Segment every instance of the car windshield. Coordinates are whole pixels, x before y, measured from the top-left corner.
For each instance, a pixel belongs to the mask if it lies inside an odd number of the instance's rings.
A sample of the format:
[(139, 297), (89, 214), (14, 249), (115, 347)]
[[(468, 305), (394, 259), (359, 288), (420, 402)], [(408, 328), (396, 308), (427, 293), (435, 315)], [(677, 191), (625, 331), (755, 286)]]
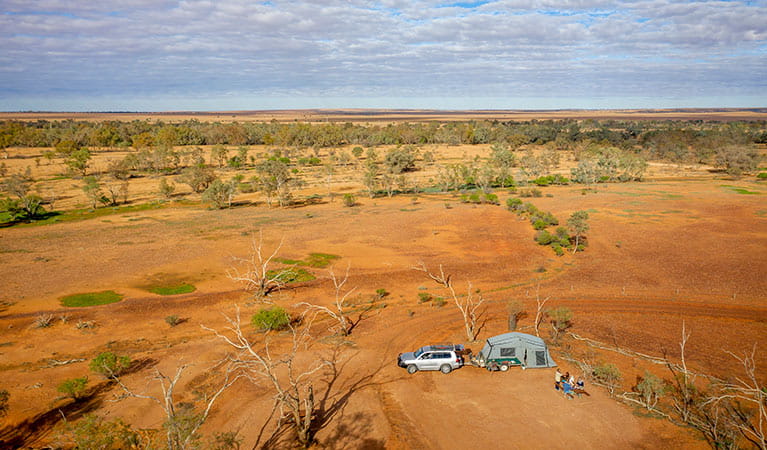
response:
[(425, 352), (426, 348), (427, 347), (423, 347), (421, 348), (420, 348), (414, 352), (414, 356), (417, 358), (419, 357)]

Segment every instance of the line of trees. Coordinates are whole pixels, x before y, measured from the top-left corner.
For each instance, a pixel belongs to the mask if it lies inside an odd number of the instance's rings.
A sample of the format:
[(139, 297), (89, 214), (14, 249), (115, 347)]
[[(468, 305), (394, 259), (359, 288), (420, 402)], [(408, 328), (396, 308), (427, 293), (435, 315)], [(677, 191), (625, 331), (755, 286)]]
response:
[(53, 147), (63, 143), (74, 148), (91, 147), (109, 148), (124, 147), (142, 148), (205, 145), (266, 145), (325, 148), (346, 145), (362, 146), (444, 144), (448, 145), (501, 143), (517, 149), (526, 144), (541, 145), (551, 143), (557, 147), (569, 149), (580, 142), (596, 142), (625, 149), (644, 148), (650, 158), (680, 161), (709, 161), (722, 147), (767, 143), (767, 122), (761, 121), (719, 123), (695, 121), (605, 121), (568, 119), (518, 122), (484, 121), (409, 123), (378, 125), (343, 123), (329, 123), (315, 124), (299, 122), (284, 123), (268, 122), (221, 123), (192, 120), (176, 123), (141, 121), (104, 121), (100, 122), (58, 121), (0, 121), (0, 149), (14, 146), (27, 147)]

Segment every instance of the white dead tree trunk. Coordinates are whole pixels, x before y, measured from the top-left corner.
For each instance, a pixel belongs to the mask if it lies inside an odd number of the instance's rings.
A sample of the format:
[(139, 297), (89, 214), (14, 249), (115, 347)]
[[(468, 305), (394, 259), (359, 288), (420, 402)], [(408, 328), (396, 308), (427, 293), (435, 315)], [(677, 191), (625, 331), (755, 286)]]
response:
[(335, 291), (335, 297), (334, 302), (331, 308), (306, 302), (301, 302), (293, 306), (296, 307), (305, 307), (307, 311), (316, 311), (326, 314), (336, 321), (339, 333), (345, 336), (350, 334), (353, 325), (351, 320), (349, 319), (347, 297), (356, 290), (356, 287), (345, 291), (343, 289), (348, 280), (350, 266), (347, 267), (343, 280), (336, 277), (332, 268), (329, 271), (329, 275), (333, 283)]
[(272, 253), (267, 256), (264, 250), (262, 231), (259, 229), (259, 236), (257, 241), (254, 237), (251, 241), (251, 252), (247, 257), (241, 258), (237, 257), (233, 258), (235, 264), (227, 272), (227, 276), (232, 280), (244, 285), (244, 289), (249, 292), (253, 292), (255, 298), (262, 299), (272, 292), (281, 289), (284, 285), (285, 270), (277, 270), (273, 271), (269, 269), (273, 260), (281, 248), (284, 240), (281, 240), (279, 244)]
[(307, 447), (313, 440), (312, 429), (316, 406), (313, 389), (313, 376), (318, 372), (330, 364), (324, 360), (310, 364), (308, 368), (300, 369), (296, 366), (296, 358), (300, 350), (308, 348), (310, 336), (309, 331), (312, 321), (308, 320), (300, 330), (291, 326), (292, 340), (289, 351), (278, 356), (272, 354), (270, 347), (269, 332), (266, 332), (263, 346), (256, 347), (241, 328), (240, 312), (237, 307), (236, 317), (232, 318), (225, 316), (228, 325), (224, 333), (203, 326), (202, 328), (211, 332), (237, 351), (234, 361), (243, 374), (255, 383), (264, 378), (274, 388), (274, 400), (280, 412), (278, 428), (282, 425), (282, 418), (287, 416), (289, 426), (296, 432), (296, 439), (300, 445)]
[(475, 341), (479, 332), (479, 322), (484, 313), (484, 309), (480, 309), (485, 300), (479, 293), (475, 298), (472, 285), (469, 281), (466, 296), (460, 297), (456, 292), (452, 284), (451, 275), (445, 275), (442, 265), (439, 266), (440, 274), (435, 274), (430, 272), (422, 261), (418, 266), (413, 267), (414, 270), (423, 272), (431, 279), (443, 287), (449, 290), (454, 303), (461, 313), (464, 323), (466, 335), (469, 341)]
[(545, 313), (543, 308), (550, 297), (546, 297), (543, 301), (540, 297), (540, 283), (536, 288), (536, 315), (534, 323), (535, 334), (539, 337), (539, 327), (543, 320), (543, 317)]
[(180, 414), (177, 408), (179, 404), (176, 400), (174, 390), (188, 364), (178, 367), (175, 374), (172, 378), (164, 374), (160, 370), (155, 370), (152, 380), (156, 380), (160, 387), (162, 395), (158, 396), (137, 393), (126, 386), (118, 376), (112, 374), (112, 377), (125, 392), (124, 396), (152, 400), (162, 408), (165, 414), (166, 420), (165, 426), (167, 447), (171, 450), (181, 450), (194, 447), (194, 441), (198, 438), (197, 432), (207, 419), (214, 404), (221, 394), (240, 378), (240, 375), (233, 375), (233, 367), (230, 363), (226, 369), (224, 379), (216, 390), (203, 398), (204, 406), (202, 413), (188, 415)]
[(754, 409), (752, 416), (737, 408), (728, 408), (732, 422), (740, 434), (748, 441), (760, 449), (767, 449), (767, 387), (758, 381), (755, 360), (756, 349), (755, 345), (750, 354), (740, 356), (728, 351), (726, 352), (735, 358), (743, 367), (746, 377), (736, 377), (734, 383), (726, 383), (721, 386), (725, 393), (709, 399), (707, 403), (713, 402), (718, 403), (728, 400), (749, 405)]

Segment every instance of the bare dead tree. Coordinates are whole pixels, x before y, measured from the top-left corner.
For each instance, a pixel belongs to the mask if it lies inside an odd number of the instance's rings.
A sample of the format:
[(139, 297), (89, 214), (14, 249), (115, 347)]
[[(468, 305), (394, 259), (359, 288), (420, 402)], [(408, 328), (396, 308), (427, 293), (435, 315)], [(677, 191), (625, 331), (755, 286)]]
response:
[[(745, 439), (760, 449), (767, 449), (767, 386), (761, 384), (757, 378), (755, 359), (756, 347), (754, 346), (750, 354), (738, 355), (730, 351), (726, 351), (742, 365), (745, 373), (745, 377), (736, 377), (734, 382), (721, 384), (722, 393), (709, 398), (706, 403), (724, 404), (727, 409), (734, 426)], [(740, 407), (741, 402), (751, 406), (751, 413)]]
[(350, 267), (348, 265), (343, 279), (338, 279), (335, 274), (332, 268), (329, 271), (329, 275), (333, 283), (335, 292), (335, 297), (334, 302), (331, 308), (306, 302), (301, 302), (293, 306), (296, 307), (305, 307), (307, 311), (317, 311), (328, 315), (337, 322), (337, 328), (339, 333), (344, 336), (349, 335), (353, 326), (353, 322), (349, 318), (348, 310), (350, 306), (347, 301), (348, 296), (356, 290), (356, 287), (344, 291), (344, 287), (348, 280)]
[(262, 299), (272, 292), (280, 289), (285, 285), (284, 280), (286, 271), (282, 270), (270, 270), (270, 265), (283, 245), (283, 240), (281, 240), (278, 246), (267, 257), (264, 248), (263, 234), (259, 229), (259, 236), (257, 241), (254, 237), (251, 241), (251, 251), (249, 255), (243, 258), (235, 257), (233, 266), (227, 272), (227, 276), (232, 280), (242, 284), (247, 292), (252, 292), (255, 298)]
[(239, 379), (242, 375), (235, 375), (233, 371), (234, 365), (230, 364), (225, 360), (218, 364), (227, 364), (223, 381), (218, 386), (212, 393), (203, 395), (204, 408), (200, 414), (189, 414), (188, 408), (183, 408), (181, 403), (177, 402), (175, 394), (176, 387), (185, 369), (190, 365), (182, 365), (178, 367), (175, 374), (172, 378), (164, 374), (159, 370), (155, 370), (151, 379), (157, 382), (161, 391), (161, 396), (137, 393), (125, 385), (119, 377), (113, 374), (111, 378), (124, 390), (125, 396), (151, 400), (158, 404), (164, 411), (166, 419), (165, 425), (167, 445), (169, 450), (181, 450), (194, 447), (195, 440), (199, 438), (197, 432), (207, 419), (214, 404), (221, 394)]
[(423, 272), (436, 283), (449, 290), (454, 303), (461, 313), (464, 322), (466, 335), (469, 341), (473, 341), (477, 338), (480, 328), (480, 320), (484, 314), (484, 308), (481, 308), (485, 300), (480, 294), (476, 296), (470, 281), (468, 284), (467, 294), (464, 296), (457, 295), (451, 279), (451, 275), (445, 273), (442, 265), (439, 266), (439, 275), (429, 271), (424, 263), (420, 262), (419, 266), (411, 267), (415, 270)]
[(536, 288), (536, 315), (534, 323), (534, 327), (536, 336), (540, 337), (539, 332), (539, 328), (543, 320), (545, 312), (543, 308), (550, 297), (546, 297), (545, 299), (541, 300), (540, 293), (540, 284), (538, 284)]
[(694, 398), (696, 389), (693, 383), (695, 376), (690, 373), (687, 368), (685, 351), (687, 342), (691, 334), (686, 331), (685, 323), (683, 321), (682, 326), (682, 335), (679, 344), (681, 365), (679, 366), (671, 363), (664, 351), (664, 356), (666, 360), (666, 365), (673, 375), (672, 381), (676, 395), (671, 396), (673, 407), (683, 422), (689, 423), (695, 402)]
[(301, 330), (291, 326), (291, 345), (288, 351), (280, 355), (273, 355), (270, 346), (269, 331), (265, 332), (264, 344), (258, 346), (247, 337), (241, 327), (240, 313), (238, 307), (235, 318), (224, 316), (228, 324), (223, 333), (213, 329), (203, 326), (205, 330), (209, 331), (235, 349), (237, 353), (234, 360), (242, 374), (255, 383), (263, 379), (272, 385), (274, 392), (274, 400), (280, 413), (277, 429), (281, 429), (283, 417), (288, 417), (286, 424), (294, 430), (298, 443), (306, 448), (313, 440), (313, 428), (317, 406), (315, 402), (313, 387), (313, 376), (328, 366), (330, 362), (323, 360), (315, 363), (304, 369), (299, 369), (295, 361), (300, 350), (309, 348), (309, 330), (313, 320), (306, 320)]

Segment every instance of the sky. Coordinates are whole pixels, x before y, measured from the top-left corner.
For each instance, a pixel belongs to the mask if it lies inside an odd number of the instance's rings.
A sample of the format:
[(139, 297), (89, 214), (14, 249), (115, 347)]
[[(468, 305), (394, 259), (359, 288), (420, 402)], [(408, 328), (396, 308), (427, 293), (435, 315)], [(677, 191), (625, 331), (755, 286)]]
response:
[(503, 0), (491, 1), (395, 0), (194, 1), (156, 0), (0, 0), (0, 111), (115, 111), (246, 110), (316, 108), (541, 109), (671, 108), (684, 107), (767, 107), (767, 0), (697, 1)]

